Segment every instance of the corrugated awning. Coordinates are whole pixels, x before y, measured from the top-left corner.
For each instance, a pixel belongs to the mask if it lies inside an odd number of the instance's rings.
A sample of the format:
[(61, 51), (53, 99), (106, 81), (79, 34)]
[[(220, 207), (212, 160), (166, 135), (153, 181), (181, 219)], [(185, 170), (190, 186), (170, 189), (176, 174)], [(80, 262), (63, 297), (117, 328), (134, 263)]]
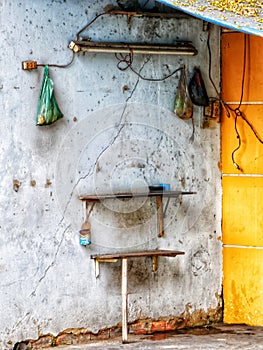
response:
[(209, 0), (158, 0), (158, 2), (163, 3), (176, 9), (182, 11), (206, 21), (227, 28), (263, 37), (263, 4), (262, 0)]

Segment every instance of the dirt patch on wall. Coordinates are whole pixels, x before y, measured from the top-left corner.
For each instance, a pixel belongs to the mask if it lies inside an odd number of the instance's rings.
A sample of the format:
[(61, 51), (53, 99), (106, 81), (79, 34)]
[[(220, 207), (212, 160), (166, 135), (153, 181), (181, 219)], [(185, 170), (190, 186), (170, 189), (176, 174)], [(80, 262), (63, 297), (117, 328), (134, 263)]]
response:
[[(196, 310), (192, 312), (190, 305), (186, 305), (185, 311), (180, 316), (174, 316), (162, 317), (158, 319), (141, 319), (129, 324), (128, 329), (130, 334), (142, 335), (186, 329), (197, 327), (201, 327), (222, 322), (222, 310), (221, 303), (219, 303), (218, 307), (214, 309), (211, 308), (207, 310)], [(96, 335), (85, 328), (73, 328), (67, 329), (61, 332), (56, 336), (50, 334), (44, 335), (35, 340), (29, 340), (25, 341), (29, 349), (40, 349), (53, 346), (81, 344), (89, 343), (90, 341), (103, 340), (121, 336), (121, 324), (100, 330)]]

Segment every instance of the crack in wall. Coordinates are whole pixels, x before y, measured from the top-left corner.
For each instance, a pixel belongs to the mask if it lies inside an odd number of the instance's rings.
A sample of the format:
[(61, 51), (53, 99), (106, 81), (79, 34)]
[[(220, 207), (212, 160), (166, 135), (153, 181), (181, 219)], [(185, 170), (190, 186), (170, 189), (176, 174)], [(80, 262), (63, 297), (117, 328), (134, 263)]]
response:
[[(73, 196), (75, 190), (81, 181), (92, 175), (95, 167), (103, 153), (111, 146), (112, 146), (119, 136), (126, 124), (123, 120), (128, 104), (128, 102), (132, 97), (139, 83), (140, 77), (138, 77), (136, 82), (130, 94), (126, 100), (125, 105), (121, 114), (120, 120), (117, 126), (118, 129), (116, 134), (106, 147), (100, 152), (95, 161), (93, 167), (92, 165), (88, 173), (83, 176), (79, 177), (72, 189), (67, 202), (64, 210), (62, 214), (62, 217), (57, 226), (55, 233), (55, 235), (58, 231), (65, 218), (66, 213)], [(41, 283), (45, 278), (49, 270), (54, 266), (61, 246), (66, 232), (70, 226), (69, 224), (63, 232), (59, 243), (56, 250), (54, 257), (52, 261), (46, 268), (43, 274), (39, 279), (37, 285), (33, 291), (30, 295), (30, 297), (35, 296), (37, 290)], [(149, 60), (145, 61), (140, 69), (140, 73), (148, 61)]]
[[(126, 110), (128, 105), (128, 102), (132, 97), (136, 89), (140, 80), (140, 79), (139, 75), (135, 84), (130, 94), (127, 98), (125, 102), (125, 105), (121, 114), (120, 120), (116, 126), (116, 129), (118, 129), (116, 134), (113, 138), (103, 150), (97, 156), (93, 166), (91, 166), (90, 170), (87, 174), (83, 176), (78, 179), (76, 184), (73, 189), (74, 192), (74, 190), (81, 180), (85, 180), (88, 176), (93, 175), (94, 170), (96, 165), (101, 157), (109, 147), (111, 147), (115, 142), (124, 128), (126, 124), (126, 121), (122, 122)], [(139, 71), (140, 73), (142, 69), (143, 69), (145, 65), (149, 60), (146, 60), (141, 67)]]
[(22, 316), (20, 320), (16, 322), (12, 328), (10, 329), (10, 333), (13, 333), (24, 321), (29, 315), (30, 317), (30, 312), (28, 312), (23, 316)]
[[(55, 253), (54, 257), (52, 261), (45, 270), (42, 276), (39, 280), (37, 285), (33, 291), (32, 293), (31, 291), (30, 297), (36, 295), (36, 291), (38, 288), (40, 284), (46, 276), (51, 267), (53, 267), (55, 264), (60, 248), (64, 239), (65, 234), (68, 229), (70, 226), (69, 224), (65, 229), (62, 234), (62, 236), (57, 247), (57, 249)], [(64, 218), (65, 217), (63, 217), (58, 225), (59, 226), (62, 222)], [(58, 228), (55, 233), (55, 234), (57, 233), (59, 228)]]
[(153, 155), (154, 157), (155, 152), (159, 149), (162, 142), (164, 138), (164, 137), (165, 136), (161, 135), (160, 139), (155, 149), (155, 150), (152, 151), (149, 155), (148, 157), (147, 155), (147, 159), (152, 157)]

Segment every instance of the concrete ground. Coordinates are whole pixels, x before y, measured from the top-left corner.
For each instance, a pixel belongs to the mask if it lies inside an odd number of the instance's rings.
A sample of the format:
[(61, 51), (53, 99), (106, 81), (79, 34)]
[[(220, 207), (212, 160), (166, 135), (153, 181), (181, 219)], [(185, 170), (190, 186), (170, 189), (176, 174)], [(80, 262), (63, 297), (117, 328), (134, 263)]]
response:
[(109, 350), (127, 349), (140, 350), (163, 350), (168, 349), (173, 350), (177, 349), (184, 350), (189, 349), (193, 350), (222, 349), (242, 349), (246, 350), (259, 349), (263, 349), (263, 327), (252, 327), (244, 325), (223, 325), (221, 324), (208, 327), (185, 330), (180, 330), (173, 332), (161, 333), (157, 333), (153, 335), (142, 335), (138, 336), (132, 335), (128, 335), (128, 344), (122, 344), (121, 337), (114, 338), (114, 339), (89, 342), (88, 344), (60, 346), (56, 348), (48, 348), (48, 350), (98, 350), (102, 349)]

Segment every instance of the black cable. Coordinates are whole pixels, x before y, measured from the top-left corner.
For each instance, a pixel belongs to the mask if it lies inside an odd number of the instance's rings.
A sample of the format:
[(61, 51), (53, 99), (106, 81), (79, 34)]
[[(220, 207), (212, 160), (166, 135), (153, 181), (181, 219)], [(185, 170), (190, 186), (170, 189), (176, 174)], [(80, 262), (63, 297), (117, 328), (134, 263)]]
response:
[(212, 57), (210, 43), (210, 29), (208, 32), (207, 42), (208, 54), (209, 65), (208, 63), (209, 70), (208, 71), (209, 75), (209, 79), (216, 92), (218, 99), (218, 100), (225, 109), (227, 114), (228, 118), (230, 118), (230, 112), (229, 112), (227, 104), (223, 101), (219, 92), (213, 80), (211, 71), (212, 69)]
[(77, 32), (76, 37), (76, 41), (79, 41), (79, 35), (84, 31), (90, 26), (100, 17), (106, 14), (108, 14), (107, 12), (103, 12), (103, 13), (98, 14), (96, 17), (87, 24), (81, 29)]
[(234, 113), (234, 126), (238, 141), (238, 145), (233, 151), (231, 156), (233, 164), (238, 170), (242, 171), (239, 165), (235, 160), (235, 154), (240, 148), (242, 143), (240, 135), (238, 130), (237, 123), (239, 117), (249, 126), (254, 135), (261, 144), (263, 144), (263, 141), (254, 127), (248, 120), (240, 109), (241, 108), (244, 95), (245, 76), (247, 63), (246, 62), (248, 42), (249, 42), (249, 36), (246, 34), (244, 34), (244, 40), (243, 63), (242, 79), (241, 88), (241, 94), (239, 102), (237, 108), (232, 108), (224, 101), (222, 99), (213, 81), (211, 73), (211, 52), (209, 40), (210, 40), (210, 33), (209, 31), (208, 36), (207, 44), (209, 56), (209, 78), (218, 96), (218, 98), (222, 105), (225, 109), (229, 119), (232, 113)]
[[(227, 105), (227, 109), (228, 108), (233, 112), (239, 111), (241, 113), (240, 108), (242, 104), (244, 92), (245, 73), (246, 69), (246, 65), (247, 47), (247, 39), (248, 39), (246, 34), (244, 34), (244, 42), (243, 59), (243, 64), (242, 77), (241, 90), (241, 94), (238, 106), (234, 109)], [(242, 115), (237, 115), (240, 116)]]
[[(130, 52), (130, 53), (124, 56), (124, 55), (120, 53), (116, 53), (115, 56), (118, 60), (117, 67), (119, 70), (124, 71), (128, 69), (128, 68), (141, 79), (146, 81), (157, 82), (163, 81), (169, 78), (175, 74), (179, 71), (183, 69), (182, 67), (178, 68), (169, 74), (161, 78), (148, 78), (143, 76), (132, 67), (133, 59), (133, 53), (131, 49)], [(124, 64), (124, 66), (123, 67), (120, 65)]]
[(238, 141), (238, 145), (233, 151), (231, 155), (233, 165), (239, 170), (242, 171), (242, 170), (237, 162), (235, 161), (235, 157), (234, 157), (236, 152), (240, 149), (241, 145), (241, 139), (237, 126), (237, 120), (239, 115), (240, 117), (241, 113), (240, 111), (240, 116), (238, 112), (237, 110), (236, 113), (234, 121), (234, 126), (236, 133)]
[(210, 39), (210, 29), (208, 32), (207, 45), (209, 56), (209, 77), (210, 81), (212, 84), (216, 92), (217, 96), (221, 99), (219, 92), (216, 87), (212, 78), (211, 70), (212, 66), (211, 61), (212, 53), (211, 55)]
[[(69, 63), (63, 65), (57, 64), (48, 64), (40, 63), (42, 64), (37, 64), (38, 67), (46, 67), (44, 66), (59, 68), (66, 68), (70, 66), (73, 62), (75, 57), (75, 52), (73, 52), (72, 55), (72, 57)], [(91, 25), (100, 17), (108, 13), (106, 12), (104, 12), (99, 14), (92, 20), (81, 29), (77, 32), (76, 37), (77, 42), (79, 39), (79, 35), (84, 31)]]
[(247, 46), (247, 36), (248, 35), (244, 34), (244, 41), (243, 60), (243, 66), (242, 77), (241, 90), (241, 94), (238, 107), (233, 110), (230, 106), (228, 106), (235, 114), (235, 128), (236, 134), (238, 141), (238, 145), (233, 151), (231, 157), (232, 157), (232, 161), (234, 165), (238, 170), (242, 171), (242, 170), (239, 165), (235, 160), (235, 153), (240, 149), (241, 145), (241, 139), (237, 126), (237, 121), (240, 116), (244, 120), (243, 115), (241, 111), (240, 112), (240, 108), (242, 104), (244, 92), (244, 87), (246, 68)]
[(234, 112), (235, 114), (235, 129), (239, 142), (238, 146), (232, 153), (232, 159), (234, 166), (238, 169), (242, 171), (238, 164), (235, 161), (234, 154), (238, 151), (241, 146), (241, 140), (240, 135), (237, 128), (237, 121), (238, 117), (242, 118), (250, 128), (252, 131), (254, 135), (261, 144), (263, 144), (263, 141), (258, 134), (254, 127), (247, 119), (243, 113), (240, 109), (240, 108), (242, 104), (244, 92), (244, 85), (245, 77), (246, 63), (247, 49), (249, 37), (246, 33), (244, 36), (244, 54), (243, 69), (242, 82), (241, 95), (239, 104), (237, 108), (233, 109), (229, 106), (230, 110)]

